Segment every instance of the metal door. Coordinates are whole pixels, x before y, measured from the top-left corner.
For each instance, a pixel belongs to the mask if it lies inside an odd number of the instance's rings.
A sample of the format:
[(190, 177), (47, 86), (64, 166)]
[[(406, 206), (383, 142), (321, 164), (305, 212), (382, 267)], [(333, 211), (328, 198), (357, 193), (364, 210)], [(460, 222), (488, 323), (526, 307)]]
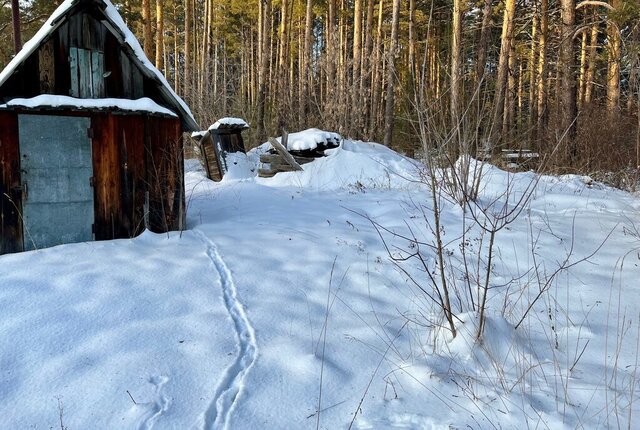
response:
[(19, 127), (21, 170), (21, 176), (23, 187), (23, 209), (24, 249), (29, 250), (53, 246), (60, 244), (88, 241), (93, 240), (94, 206), (93, 190), (90, 182), (93, 170), (92, 165), (91, 140), (88, 136), (91, 120), (86, 117), (69, 117), (38, 115), (19, 115)]

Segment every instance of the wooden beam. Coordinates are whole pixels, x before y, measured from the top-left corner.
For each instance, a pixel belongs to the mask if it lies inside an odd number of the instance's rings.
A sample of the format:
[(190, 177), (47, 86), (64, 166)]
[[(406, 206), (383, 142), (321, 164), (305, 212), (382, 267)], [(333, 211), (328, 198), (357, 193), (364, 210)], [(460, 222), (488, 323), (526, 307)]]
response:
[(274, 138), (270, 136), (269, 141), (279, 154), (283, 156), (287, 163), (296, 171), (301, 171), (304, 169), (300, 165), (287, 150), (283, 145)]

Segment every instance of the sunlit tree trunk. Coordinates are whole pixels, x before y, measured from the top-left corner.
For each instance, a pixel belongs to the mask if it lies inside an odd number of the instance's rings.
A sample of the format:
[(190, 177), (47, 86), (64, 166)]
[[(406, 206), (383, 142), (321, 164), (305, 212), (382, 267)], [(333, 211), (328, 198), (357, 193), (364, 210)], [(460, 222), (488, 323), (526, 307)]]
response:
[(386, 104), (385, 109), (385, 124), (384, 145), (390, 147), (392, 142), (394, 121), (394, 111), (395, 107), (394, 103), (396, 74), (395, 69), (395, 60), (398, 41), (398, 35), (400, 8), (400, 0), (394, 0), (393, 5), (391, 37), (390, 45), (388, 51), (387, 78)]
[[(450, 111), (453, 128), (456, 138), (455, 147), (462, 144), (461, 140), (460, 121), (460, 116), (461, 98), (463, 78), (462, 73), (462, 18), (463, 12), (462, 0), (454, 0), (453, 7), (453, 17), (451, 47), (451, 79), (450, 102)], [(457, 154), (452, 155), (457, 156)]]
[(373, 57), (373, 30), (374, 8), (375, 0), (367, 0), (367, 15), (365, 29), (364, 54), (361, 68), (362, 72), (362, 77), (360, 83), (360, 97), (362, 101), (363, 109), (362, 114), (363, 116), (362, 133), (365, 134), (370, 120), (371, 110), (371, 93), (370, 88), (373, 71), (372, 69), (374, 61)]
[[(619, 109), (620, 103), (620, 88), (621, 52), (622, 44), (619, 26), (610, 18), (607, 22), (608, 61), (607, 76), (607, 108), (610, 114), (616, 113)], [(611, 0), (610, 3), (614, 9), (619, 10), (621, 5), (621, 0)]]
[(156, 0), (156, 24), (157, 28), (156, 33), (156, 48), (155, 65), (158, 69), (162, 71), (164, 67), (164, 15), (163, 0)]
[(578, 105), (578, 109), (582, 109), (584, 103), (586, 84), (587, 57), (588, 39), (588, 28), (585, 28), (582, 32), (581, 38), (580, 55), (580, 67), (579, 71), (578, 92), (577, 101)]
[(532, 26), (530, 50), (528, 63), (529, 87), (529, 112), (527, 125), (530, 132), (531, 142), (534, 142), (536, 138), (534, 123), (537, 117), (537, 69), (538, 49), (539, 45), (538, 36), (539, 15), (538, 0), (534, 0), (534, 13), (532, 21)]
[(152, 26), (151, 21), (151, 13), (150, 0), (142, 0), (142, 14), (143, 36), (143, 48), (148, 58), (154, 58), (153, 51)]
[(588, 61), (585, 82), (584, 104), (587, 105), (591, 103), (592, 98), (595, 74), (596, 67), (598, 39), (598, 33), (599, 33), (597, 24), (593, 24), (591, 27)]
[(506, 0), (502, 28), (501, 45), (496, 84), (496, 91), (494, 101), (494, 113), (491, 128), (491, 143), (493, 152), (497, 151), (499, 147), (500, 134), (502, 133), (504, 109), (505, 93), (507, 90), (509, 62), (513, 32), (513, 22), (515, 11), (515, 0)]
[(376, 126), (378, 118), (380, 112), (379, 108), (381, 95), (380, 84), (381, 77), (382, 49), (382, 33), (384, 0), (379, 0), (378, 11), (378, 19), (376, 37), (374, 48), (375, 61), (374, 62), (373, 78), (371, 84), (372, 101), (371, 106), (371, 112), (369, 126), (369, 138), (373, 138), (374, 133), (376, 133)]
[(548, 19), (549, 15), (548, 8), (548, 0), (541, 0), (540, 19), (539, 55), (538, 64), (538, 71), (537, 75), (538, 79), (537, 122), (537, 135), (540, 136), (540, 132), (546, 125), (547, 116), (548, 72), (547, 47), (548, 27)]
[(261, 52), (260, 59), (259, 85), (257, 99), (257, 135), (261, 142), (266, 140), (265, 129), (265, 106), (267, 97), (266, 93), (267, 89), (268, 71), (270, 60), (271, 32), (271, 0), (260, 0), (261, 7), (262, 25), (261, 34), (262, 32), (261, 45), (259, 48)]
[(308, 88), (313, 86), (313, 73), (311, 68), (312, 44), (313, 40), (312, 36), (313, 16), (313, 0), (307, 0), (306, 4), (305, 25), (304, 50), (303, 55), (302, 75), (300, 78), (302, 82), (302, 93), (300, 99), (302, 121), (307, 121), (310, 94)]
[(184, 78), (183, 87), (184, 85), (183, 93), (185, 96), (190, 95), (190, 92), (192, 83), (192, 43), (193, 11), (192, 4), (193, 0), (184, 0), (185, 21), (184, 38)]

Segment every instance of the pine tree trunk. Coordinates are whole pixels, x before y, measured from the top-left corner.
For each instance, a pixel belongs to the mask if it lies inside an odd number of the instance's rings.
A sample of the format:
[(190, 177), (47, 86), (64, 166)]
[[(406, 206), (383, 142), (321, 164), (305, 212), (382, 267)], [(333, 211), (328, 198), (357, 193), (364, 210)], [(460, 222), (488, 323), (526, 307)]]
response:
[(490, 33), (490, 29), (492, 9), (493, 0), (484, 0), (483, 15), (479, 45), (477, 49), (478, 54), (477, 55), (475, 65), (475, 86), (474, 90), (477, 90), (484, 78), (485, 69), (488, 44)]
[(505, 107), (502, 128), (502, 139), (503, 143), (507, 144), (511, 143), (507, 140), (511, 137), (512, 130), (514, 125), (515, 111), (516, 81), (515, 71), (516, 69), (516, 56), (514, 43), (512, 43), (509, 55), (508, 64), (507, 90), (505, 93)]
[(494, 153), (498, 150), (500, 137), (503, 127), (503, 121), (505, 98), (505, 94), (507, 90), (509, 67), (509, 62), (513, 33), (513, 20), (515, 12), (515, 0), (506, 0), (502, 28), (501, 46), (496, 83), (496, 92), (494, 100), (494, 114), (491, 129), (491, 137), (490, 142)]
[(362, 112), (363, 105), (361, 100), (359, 91), (361, 83), (362, 45), (363, 0), (354, 0), (354, 7), (353, 41), (352, 60), (351, 100), (350, 103), (353, 121), (353, 130), (356, 135), (360, 134), (363, 127)]
[[(619, 110), (620, 100), (620, 86), (621, 54), (621, 48), (622, 42), (619, 28), (614, 21), (608, 20), (607, 23), (608, 57), (607, 80), (607, 109), (610, 114), (614, 114)], [(621, 0), (611, 0), (610, 3), (614, 9), (619, 10), (621, 6)]]
[(334, 93), (334, 89), (336, 85), (336, 65), (334, 60), (336, 57), (336, 35), (337, 37), (336, 28), (336, 0), (328, 0), (328, 10), (326, 31), (327, 49), (326, 47), (327, 70), (327, 99), (328, 103), (333, 104)]
[[(463, 15), (462, 4), (462, 0), (454, 0), (453, 7), (452, 42), (451, 43), (451, 75), (450, 108), (451, 120), (456, 139), (454, 147), (459, 148), (464, 152), (469, 152), (462, 147), (460, 108), (461, 106), (462, 78), (462, 19)], [(458, 153), (451, 154), (456, 158)]]
[(574, 138), (576, 133), (577, 99), (576, 77), (574, 72), (575, 68), (575, 59), (574, 40), (573, 36), (575, 29), (575, 0), (561, 0), (561, 13), (562, 21), (560, 50), (558, 63), (560, 83), (559, 104), (559, 123), (560, 127), (558, 136), (566, 133), (566, 138), (568, 153), (573, 158), (576, 154), (576, 149), (574, 146)]
[(410, 88), (413, 87), (413, 82), (415, 81), (416, 73), (416, 46), (415, 23), (416, 4), (416, 0), (409, 0), (409, 25), (408, 58), (409, 80), (410, 78)]
[(394, 0), (393, 5), (391, 36), (390, 46), (388, 51), (387, 76), (386, 104), (385, 109), (385, 124), (384, 145), (390, 148), (392, 143), (394, 123), (394, 111), (395, 107), (394, 103), (396, 74), (395, 69), (395, 60), (398, 43), (399, 20), (400, 10), (400, 0)]
[(365, 29), (365, 44), (362, 66), (362, 76), (360, 84), (360, 97), (362, 100), (363, 109), (362, 113), (363, 117), (362, 131), (365, 135), (370, 122), (371, 108), (371, 93), (370, 89), (373, 69), (373, 36), (372, 32), (373, 28), (374, 8), (375, 0), (367, 0), (367, 15)]
[(154, 58), (153, 51), (152, 27), (151, 22), (151, 13), (150, 0), (142, 0), (142, 13), (143, 35), (143, 48), (148, 58)]
[(265, 141), (267, 137), (265, 133), (265, 107), (267, 96), (266, 92), (267, 90), (268, 70), (270, 62), (271, 32), (271, 0), (259, 0), (262, 7), (262, 36), (261, 40), (262, 44), (259, 48), (261, 51), (260, 59), (259, 86), (257, 98), (257, 136), (260, 142)]
[(598, 25), (594, 23), (591, 27), (590, 43), (587, 70), (585, 80), (585, 85), (584, 104), (587, 105), (591, 104), (592, 99), (597, 57), (598, 35)]
[(580, 63), (577, 101), (578, 109), (581, 110), (584, 103), (586, 84), (587, 57), (588, 39), (588, 28), (584, 28), (582, 32), (581, 38), (580, 57)]
[(288, 91), (289, 51), (289, 5), (288, 0), (282, 0), (281, 9), (281, 18), (279, 34), (279, 53), (277, 79), (278, 79), (278, 94), (276, 102), (278, 107), (277, 110), (278, 114), (277, 123), (278, 131), (282, 134), (285, 124), (285, 115), (288, 108)]
[(179, 59), (180, 55), (179, 42), (179, 31), (178, 24), (177, 13), (176, 9), (174, 9), (174, 47), (173, 45), (174, 55), (173, 59), (174, 61), (174, 89), (176, 93), (180, 92), (182, 88), (180, 78), (181, 73), (180, 70), (180, 63)]
[(12, 12), (13, 37), (14, 43), (14, 51), (16, 54), (20, 51), (22, 47), (21, 36), (21, 24), (20, 17), (19, 0), (12, 0), (11, 4)]
[(538, 4), (538, 0), (534, 0), (534, 15), (532, 21), (532, 27), (530, 53), (527, 67), (529, 78), (529, 97), (528, 102), (529, 112), (527, 124), (530, 134), (530, 141), (531, 143), (535, 142), (536, 138), (534, 123), (537, 118), (537, 74), (538, 44), (538, 29), (540, 18)]
[(541, 0), (540, 19), (539, 55), (538, 64), (538, 84), (537, 117), (537, 136), (540, 136), (542, 131), (546, 126), (548, 116), (547, 114), (548, 72), (547, 49), (548, 25), (549, 12), (548, 11), (548, 0)]
[(378, 130), (376, 126), (379, 114), (379, 109), (381, 93), (380, 86), (381, 77), (382, 47), (382, 35), (383, 13), (384, 0), (379, 0), (377, 30), (375, 43), (373, 48), (375, 57), (374, 63), (373, 78), (371, 84), (371, 90), (372, 98), (370, 119), (369, 124), (368, 136), (371, 140)]
[(184, 71), (183, 94), (186, 97), (190, 99), (192, 82), (192, 43), (193, 11), (192, 4), (193, 0), (184, 0), (185, 19), (184, 40)]
[(157, 27), (156, 34), (156, 48), (155, 65), (157, 69), (162, 71), (164, 67), (164, 15), (163, 0), (156, 0), (156, 23)]
[(306, 3), (305, 26), (303, 60), (302, 75), (300, 78), (302, 82), (302, 93), (300, 98), (301, 112), (301, 121), (306, 122), (308, 118), (310, 93), (309, 88), (313, 86), (313, 79), (311, 66), (312, 52), (312, 46), (313, 40), (312, 36), (313, 16), (313, 0), (307, 0)]

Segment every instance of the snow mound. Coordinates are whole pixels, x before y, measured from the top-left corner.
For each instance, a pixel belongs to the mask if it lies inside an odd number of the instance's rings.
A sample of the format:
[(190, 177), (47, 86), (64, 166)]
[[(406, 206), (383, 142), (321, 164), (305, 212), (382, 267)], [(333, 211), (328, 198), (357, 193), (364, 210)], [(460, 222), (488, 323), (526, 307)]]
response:
[[(361, 191), (367, 188), (398, 189), (407, 188), (414, 184), (419, 172), (425, 168), (421, 163), (403, 156), (384, 146), (376, 143), (344, 140), (338, 148), (330, 149), (324, 152), (328, 155), (303, 166), (303, 172), (290, 172), (278, 173), (275, 177), (268, 179), (258, 179), (266, 185), (277, 186), (293, 186), (325, 190), (340, 189), (353, 189)], [(256, 151), (262, 151), (264, 147), (259, 147)]]
[[(289, 134), (287, 148), (290, 151), (296, 151), (313, 150), (320, 146), (329, 146), (330, 144), (337, 145), (342, 140), (342, 136), (337, 133), (320, 130), (316, 128), (311, 128), (306, 130)], [(278, 137), (277, 140), (282, 143), (282, 137)]]
[(247, 154), (240, 152), (228, 153), (226, 156), (227, 172), (224, 174), (223, 181), (227, 182), (228, 181), (247, 180), (255, 178), (257, 170), (257, 157), (253, 154)]

